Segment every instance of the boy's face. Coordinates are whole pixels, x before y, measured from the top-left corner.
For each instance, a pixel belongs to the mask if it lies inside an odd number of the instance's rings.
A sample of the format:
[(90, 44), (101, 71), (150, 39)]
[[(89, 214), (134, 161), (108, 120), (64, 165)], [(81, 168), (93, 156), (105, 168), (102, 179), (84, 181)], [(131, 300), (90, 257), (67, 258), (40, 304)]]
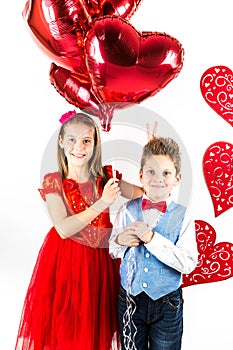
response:
[(154, 201), (158, 201), (166, 199), (170, 194), (173, 187), (179, 183), (181, 178), (180, 174), (176, 175), (176, 170), (174, 164), (169, 156), (163, 155), (153, 155), (147, 159), (143, 168), (140, 172), (140, 180), (144, 188), (146, 194), (150, 199)]

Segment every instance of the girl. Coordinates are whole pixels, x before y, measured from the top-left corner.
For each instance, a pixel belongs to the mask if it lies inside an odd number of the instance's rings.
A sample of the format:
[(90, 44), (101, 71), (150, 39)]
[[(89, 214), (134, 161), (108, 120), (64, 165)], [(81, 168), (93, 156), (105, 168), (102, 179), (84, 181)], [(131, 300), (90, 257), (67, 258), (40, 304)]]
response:
[(20, 350), (102, 350), (119, 349), (117, 305), (119, 286), (119, 259), (112, 260), (109, 255), (108, 242), (112, 227), (109, 214), (109, 206), (117, 199), (120, 193), (127, 198), (135, 198), (142, 194), (141, 188), (121, 180), (121, 175), (117, 172), (114, 178), (110, 166), (103, 167), (101, 161), (101, 145), (99, 129), (95, 122), (88, 116), (82, 113), (69, 112), (60, 119), (62, 123), (58, 138), (57, 150), (59, 171), (45, 175), (43, 183), (43, 188), (39, 190), (42, 197), (46, 202), (49, 214), (54, 225), (48, 233), (40, 250), (26, 296), (15, 349)]

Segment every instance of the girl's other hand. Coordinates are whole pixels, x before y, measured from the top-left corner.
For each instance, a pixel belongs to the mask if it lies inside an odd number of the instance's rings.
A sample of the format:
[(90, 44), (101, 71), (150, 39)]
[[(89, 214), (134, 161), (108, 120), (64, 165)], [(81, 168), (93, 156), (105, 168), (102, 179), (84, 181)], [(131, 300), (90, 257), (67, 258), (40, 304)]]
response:
[(156, 139), (157, 136), (156, 136), (158, 124), (157, 120), (156, 122), (155, 120), (153, 129), (152, 133), (150, 130), (150, 126), (148, 122), (146, 125), (147, 133), (147, 141), (149, 142), (151, 140)]

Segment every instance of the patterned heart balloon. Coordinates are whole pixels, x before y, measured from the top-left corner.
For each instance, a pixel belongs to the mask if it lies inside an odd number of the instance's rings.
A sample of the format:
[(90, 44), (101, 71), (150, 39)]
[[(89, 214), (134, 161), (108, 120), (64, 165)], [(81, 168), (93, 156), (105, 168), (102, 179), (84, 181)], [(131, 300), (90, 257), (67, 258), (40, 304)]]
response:
[(233, 127), (233, 73), (228, 67), (222, 66), (214, 66), (205, 71), (201, 78), (200, 85), (202, 95), (205, 100), (210, 107), (217, 113), (227, 122)]
[(222, 242), (215, 244), (216, 237), (216, 233), (214, 229), (211, 225), (204, 221), (200, 220), (195, 220), (196, 236), (197, 243), (199, 255), (198, 263), (196, 269), (188, 275), (183, 275), (183, 282), (182, 287), (186, 287), (191, 285), (214, 282), (220, 281), (228, 279), (233, 276), (233, 244), (228, 242)]
[(180, 43), (174, 38), (164, 33), (151, 32), (141, 33), (136, 30), (129, 22), (121, 18), (106, 16), (95, 21), (92, 28), (88, 32), (85, 39), (86, 58), (86, 62), (92, 83), (93, 91), (103, 105), (110, 103), (118, 108), (123, 108), (132, 104), (139, 103), (145, 99), (156, 94), (178, 75), (182, 67), (183, 61), (183, 49)]
[(216, 217), (232, 207), (233, 207), (233, 144), (226, 142), (217, 142), (209, 146), (204, 155), (203, 160), (203, 167), (204, 177), (212, 199), (213, 204)]

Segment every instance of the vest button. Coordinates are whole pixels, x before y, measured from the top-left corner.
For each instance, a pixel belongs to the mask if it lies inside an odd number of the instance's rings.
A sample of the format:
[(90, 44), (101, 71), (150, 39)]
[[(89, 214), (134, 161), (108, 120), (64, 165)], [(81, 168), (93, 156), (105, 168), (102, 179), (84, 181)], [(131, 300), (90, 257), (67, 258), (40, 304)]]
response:
[(146, 267), (144, 268), (144, 272), (148, 272), (149, 269)]
[(145, 282), (143, 284), (144, 289), (145, 288), (149, 285)]
[(149, 258), (150, 256), (149, 252), (148, 254), (147, 252), (145, 255), (146, 258)]

